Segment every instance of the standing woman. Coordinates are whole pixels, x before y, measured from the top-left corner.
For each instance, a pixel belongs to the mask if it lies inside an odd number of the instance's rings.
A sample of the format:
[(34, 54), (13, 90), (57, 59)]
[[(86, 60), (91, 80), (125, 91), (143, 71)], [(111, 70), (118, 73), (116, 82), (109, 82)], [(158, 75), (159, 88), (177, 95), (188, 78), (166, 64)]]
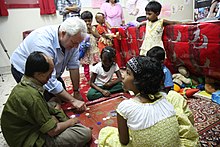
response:
[(104, 14), (107, 22), (109, 23), (111, 27), (118, 27), (125, 24), (123, 12), (123, 10), (120, 4), (116, 3), (119, 1), (115, 0), (106, 0), (106, 2), (102, 4), (101, 9), (101, 10)]

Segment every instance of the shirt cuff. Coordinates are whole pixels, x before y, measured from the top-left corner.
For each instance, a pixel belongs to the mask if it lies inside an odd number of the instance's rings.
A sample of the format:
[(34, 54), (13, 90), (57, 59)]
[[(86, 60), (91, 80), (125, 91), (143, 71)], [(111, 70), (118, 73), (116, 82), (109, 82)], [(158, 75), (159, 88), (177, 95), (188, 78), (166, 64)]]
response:
[(42, 133), (46, 133), (52, 129), (56, 126), (56, 122), (52, 117), (51, 119), (46, 122), (46, 123), (41, 126), (40, 130)]
[(44, 85), (44, 88), (49, 92), (53, 94), (57, 94), (63, 91), (64, 88), (63, 87), (61, 82), (56, 79), (57, 80), (51, 81), (49, 80), (47, 84)]

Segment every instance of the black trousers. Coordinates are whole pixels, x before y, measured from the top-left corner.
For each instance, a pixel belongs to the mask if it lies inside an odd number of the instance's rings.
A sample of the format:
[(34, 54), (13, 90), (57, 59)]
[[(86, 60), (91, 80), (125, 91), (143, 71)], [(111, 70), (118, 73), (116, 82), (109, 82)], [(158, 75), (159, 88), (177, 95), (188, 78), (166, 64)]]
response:
[[(24, 74), (23, 74), (15, 69), (13, 65), (11, 65), (11, 72), (13, 76), (17, 83), (19, 83), (20, 82), (22, 77), (23, 77)], [(48, 101), (53, 97), (55, 97), (55, 95), (51, 93), (46, 90), (44, 92), (44, 97), (46, 101)], [(66, 89), (65, 83), (64, 82), (62, 78), (60, 77), (58, 77), (57, 80), (61, 82), (64, 89)]]

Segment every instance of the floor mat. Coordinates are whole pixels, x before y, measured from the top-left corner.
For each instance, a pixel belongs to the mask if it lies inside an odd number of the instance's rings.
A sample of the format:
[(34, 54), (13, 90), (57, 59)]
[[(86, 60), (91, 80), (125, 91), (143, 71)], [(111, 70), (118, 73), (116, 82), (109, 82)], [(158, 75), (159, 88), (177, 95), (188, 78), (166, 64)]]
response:
[(187, 100), (190, 108), (192, 110), (194, 117), (195, 124), (194, 125), (197, 129), (198, 132), (200, 136), (200, 142), (202, 146), (206, 147), (215, 146), (219, 146), (220, 144), (220, 105), (217, 104), (206, 98), (200, 97), (202, 98), (191, 98)]

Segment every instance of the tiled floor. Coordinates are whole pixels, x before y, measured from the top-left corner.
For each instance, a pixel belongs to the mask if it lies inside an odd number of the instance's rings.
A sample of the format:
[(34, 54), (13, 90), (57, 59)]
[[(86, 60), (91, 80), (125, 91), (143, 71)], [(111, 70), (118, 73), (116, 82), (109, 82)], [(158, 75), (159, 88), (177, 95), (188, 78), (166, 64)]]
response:
[[(2, 74), (4, 75), (0, 75), (0, 113), (1, 115), (4, 105), (5, 101), (6, 102), (9, 95), (12, 89), (16, 84), (16, 82), (12, 76), (11, 74)], [(0, 130), (0, 147), (8, 147), (7, 143), (6, 142), (1, 131), (1, 127)]]

